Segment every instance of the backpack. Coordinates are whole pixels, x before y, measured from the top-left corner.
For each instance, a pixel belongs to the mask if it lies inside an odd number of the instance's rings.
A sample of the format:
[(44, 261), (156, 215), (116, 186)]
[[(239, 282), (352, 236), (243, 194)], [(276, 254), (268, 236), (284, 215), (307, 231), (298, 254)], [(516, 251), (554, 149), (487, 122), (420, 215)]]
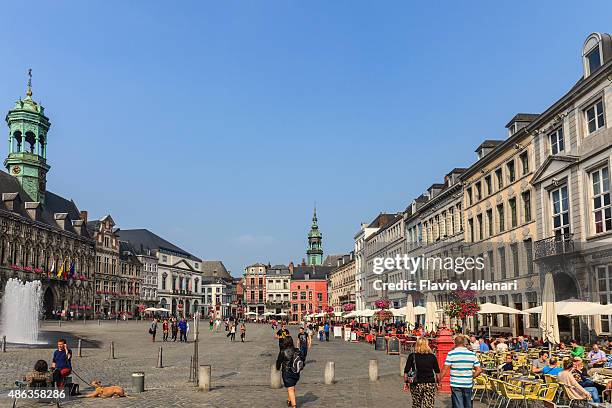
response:
[(290, 368), (293, 373), (298, 374), (303, 370), (304, 366), (304, 362), (300, 353), (298, 352), (294, 352), (291, 361), (291, 366)]

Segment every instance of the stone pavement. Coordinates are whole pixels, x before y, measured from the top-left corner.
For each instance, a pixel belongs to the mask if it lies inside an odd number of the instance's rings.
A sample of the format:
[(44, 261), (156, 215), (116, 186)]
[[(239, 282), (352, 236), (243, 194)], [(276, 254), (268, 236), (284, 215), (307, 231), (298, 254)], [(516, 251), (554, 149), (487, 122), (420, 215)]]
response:
[[(79, 322), (63, 323), (61, 328), (56, 322), (45, 322), (43, 330), (52, 343), (47, 347), (31, 349), (8, 347), (6, 353), (0, 353), (0, 407), (11, 406), (11, 402), (6, 396), (6, 391), (11, 388), (14, 380), (22, 377), (39, 358), (50, 361), (56, 337), (67, 337), (74, 354), (74, 371), (86, 381), (99, 377), (105, 385), (114, 384), (122, 386), (132, 395), (127, 398), (101, 399), (81, 399), (63, 402), (61, 406), (88, 407), (280, 407), (286, 406), (286, 390), (270, 388), (270, 365), (275, 361), (278, 351), (278, 344), (269, 325), (247, 324), (247, 343), (229, 342), (224, 331), (217, 333), (209, 332), (207, 323), (200, 328), (199, 363), (212, 365), (212, 390), (207, 393), (200, 392), (188, 381), (190, 358), (193, 352), (193, 343), (166, 343), (159, 340), (153, 344), (147, 332), (148, 324), (144, 322), (102, 322), (99, 327), (96, 322)], [(399, 357), (375, 351), (367, 344), (352, 344), (336, 339), (329, 342), (313, 341), (306, 367), (297, 386), (298, 407), (368, 407), (409, 406), (410, 394), (402, 392), (402, 379), (399, 374)], [(136, 371), (144, 371), (146, 392), (139, 394), (131, 394), (131, 374)], [(330, 386), (322, 383), (325, 361), (335, 361), (336, 383)], [(380, 380), (374, 383), (368, 380), (368, 362), (374, 358), (378, 359)], [(437, 408), (450, 406), (450, 399), (441, 393), (436, 404)], [(156, 368), (158, 347), (163, 346), (163, 369)], [(45, 406), (37, 402), (20, 400), (17, 407)], [(76, 344), (78, 338), (83, 339), (83, 357), (77, 357)], [(115, 360), (109, 357), (110, 340), (115, 344)], [(74, 381), (80, 383), (82, 393), (87, 392), (87, 386), (74, 375)], [(295, 337), (298, 328), (289, 326), (291, 332)]]

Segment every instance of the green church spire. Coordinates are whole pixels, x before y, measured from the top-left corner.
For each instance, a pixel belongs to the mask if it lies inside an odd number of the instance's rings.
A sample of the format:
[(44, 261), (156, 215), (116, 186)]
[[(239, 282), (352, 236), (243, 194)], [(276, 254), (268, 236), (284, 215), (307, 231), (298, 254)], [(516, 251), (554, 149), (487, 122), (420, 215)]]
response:
[(308, 235), (307, 264), (310, 265), (321, 265), (323, 260), (322, 235), (318, 227), (316, 211), (316, 207), (315, 205), (312, 221), (311, 229)]
[(36, 201), (44, 203), (46, 187), (46, 175), (50, 168), (46, 163), (47, 143), (47, 134), (50, 127), (49, 119), (44, 114), (44, 107), (32, 99), (31, 68), (28, 72), (28, 82), (25, 100), (19, 99), (6, 116), (6, 121), (9, 128), (8, 143), (8, 156), (3, 163), (10, 174), (16, 177), (31, 201)]

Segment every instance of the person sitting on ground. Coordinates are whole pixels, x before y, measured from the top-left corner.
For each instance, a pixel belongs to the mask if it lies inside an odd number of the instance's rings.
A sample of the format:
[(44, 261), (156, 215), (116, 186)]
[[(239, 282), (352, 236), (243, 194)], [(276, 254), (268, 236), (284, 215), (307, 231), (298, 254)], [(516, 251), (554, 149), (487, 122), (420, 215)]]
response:
[(59, 338), (57, 344), (58, 349), (54, 351), (52, 359), (52, 363), (51, 367), (54, 371), (53, 372), (53, 380), (59, 388), (63, 388), (64, 384), (64, 378), (70, 374), (72, 370), (71, 361), (72, 355), (72, 351), (69, 349), (65, 339)]
[(570, 399), (591, 400), (596, 403), (600, 402), (598, 390), (594, 387), (582, 387), (576, 380), (572, 372), (574, 365), (573, 359), (569, 359), (564, 362), (563, 370), (557, 375), (559, 383), (563, 384), (567, 387), (566, 391), (567, 395)]
[(595, 368), (599, 368), (603, 367), (607, 360), (606, 354), (600, 349), (597, 343), (592, 345), (592, 349), (587, 355), (588, 360), (591, 367)]
[[(566, 346), (565, 342), (562, 341), (560, 342), (558, 347), (560, 351), (565, 351), (567, 350), (567, 346)], [(547, 347), (548, 347), (548, 344), (544, 345)]]
[(34, 366), (34, 371), (27, 373), (24, 379), (27, 383), (30, 388), (39, 387), (50, 387), (53, 380), (52, 373), (48, 369), (48, 363), (44, 360), (38, 360)]
[(533, 360), (532, 363), (532, 373), (537, 374), (541, 374), (545, 366), (546, 368), (548, 357), (548, 352), (546, 351), (540, 351), (539, 356), (539, 358)]
[(584, 355), (585, 350), (583, 346), (579, 345), (575, 339), (572, 339), (570, 343), (570, 344), (572, 348), (570, 353), (572, 357), (578, 357), (582, 358)]
[(548, 362), (548, 363), (549, 364), (542, 368), (541, 374), (546, 375), (550, 375), (555, 376), (559, 374), (562, 370), (558, 365), (558, 361), (556, 357), (551, 357)]

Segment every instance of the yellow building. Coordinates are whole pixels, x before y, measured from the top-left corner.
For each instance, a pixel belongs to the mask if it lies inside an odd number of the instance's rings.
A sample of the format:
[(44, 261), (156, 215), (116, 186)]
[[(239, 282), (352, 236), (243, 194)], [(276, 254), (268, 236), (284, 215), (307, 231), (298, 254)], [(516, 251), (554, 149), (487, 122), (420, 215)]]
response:
[[(537, 293), (540, 287), (539, 276), (534, 272), (532, 243), (535, 236), (534, 191), (530, 182), (534, 172), (534, 150), (531, 136), (526, 130), (526, 126), (538, 116), (533, 114), (518, 114), (506, 126), (510, 137), (503, 141), (485, 141), (477, 149), (478, 160), (461, 176), (463, 187), (464, 237), (470, 256), (484, 258), (485, 269), (469, 271), (461, 279), (474, 281), (516, 283), (516, 290), (479, 291), (477, 295), (479, 303), (489, 302), (521, 309), (537, 306)], [(486, 320), (479, 316), (479, 322), (471, 321), (472, 329), (491, 324), (494, 332), (538, 334), (537, 314), (531, 317), (499, 315)]]

